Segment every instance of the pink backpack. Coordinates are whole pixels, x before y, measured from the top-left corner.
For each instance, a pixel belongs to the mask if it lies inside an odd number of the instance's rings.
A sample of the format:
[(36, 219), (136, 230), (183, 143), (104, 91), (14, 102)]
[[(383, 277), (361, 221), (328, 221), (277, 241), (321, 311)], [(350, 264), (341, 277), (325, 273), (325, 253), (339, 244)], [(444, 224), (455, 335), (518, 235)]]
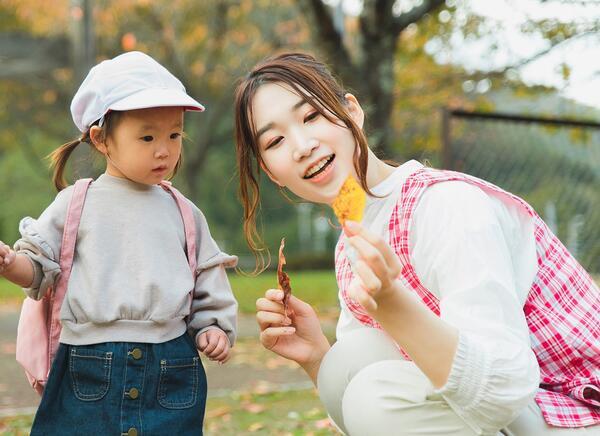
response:
[[(16, 353), (16, 360), (21, 364), (32, 387), (41, 395), (46, 384), (51, 366), (58, 347), (61, 329), (60, 318), (60, 311), (67, 288), (73, 262), (77, 233), (87, 190), (93, 179), (82, 179), (75, 182), (73, 194), (68, 207), (64, 228), (59, 260), (61, 272), (53, 288), (48, 290), (41, 300), (34, 300), (28, 297), (23, 302), (17, 330)], [(183, 220), (186, 238), (186, 250), (189, 265), (195, 277), (196, 273), (196, 229), (192, 209), (184, 196), (171, 186), (171, 182), (163, 181), (160, 185), (173, 196), (178, 206)], [(190, 308), (193, 295), (193, 288), (190, 292)]]

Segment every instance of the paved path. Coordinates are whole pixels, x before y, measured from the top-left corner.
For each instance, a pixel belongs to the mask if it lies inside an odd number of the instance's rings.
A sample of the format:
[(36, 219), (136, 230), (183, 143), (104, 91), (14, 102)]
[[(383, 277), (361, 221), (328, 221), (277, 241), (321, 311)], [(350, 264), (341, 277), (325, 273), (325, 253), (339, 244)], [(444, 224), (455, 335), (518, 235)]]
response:
[[(235, 391), (264, 391), (310, 387), (311, 383), (306, 374), (294, 364), (263, 349), (258, 342), (258, 327), (253, 316), (244, 314), (239, 320), (239, 339), (232, 358), (226, 365), (218, 365), (206, 360), (205, 365), (209, 383), (209, 396), (219, 396)], [(15, 342), (19, 307), (0, 307), (0, 416), (8, 416), (23, 413), (33, 413), (39, 402), (39, 397), (29, 385), (21, 368), (15, 361)], [(333, 336), (335, 325), (333, 320), (324, 320), (323, 327), (329, 337)]]

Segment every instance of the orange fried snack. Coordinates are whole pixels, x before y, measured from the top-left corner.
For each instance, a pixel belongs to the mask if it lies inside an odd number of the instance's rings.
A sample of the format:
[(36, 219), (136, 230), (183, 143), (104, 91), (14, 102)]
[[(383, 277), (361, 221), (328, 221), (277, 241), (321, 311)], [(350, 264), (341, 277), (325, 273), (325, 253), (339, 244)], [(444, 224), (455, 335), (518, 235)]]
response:
[(277, 271), (278, 281), (278, 288), (284, 291), (284, 296), (283, 301), (285, 314), (287, 317), (288, 309), (289, 299), (291, 295), (291, 291), (290, 279), (288, 275), (283, 271), (283, 267), (286, 263), (285, 257), (283, 251), (285, 244), (285, 238), (282, 238), (279, 250), (279, 258)]
[(337, 196), (333, 202), (332, 207), (339, 222), (343, 225), (347, 219), (348, 220), (359, 222), (362, 220), (364, 208), (366, 204), (366, 194), (360, 185), (352, 176), (348, 176), (341, 188)]

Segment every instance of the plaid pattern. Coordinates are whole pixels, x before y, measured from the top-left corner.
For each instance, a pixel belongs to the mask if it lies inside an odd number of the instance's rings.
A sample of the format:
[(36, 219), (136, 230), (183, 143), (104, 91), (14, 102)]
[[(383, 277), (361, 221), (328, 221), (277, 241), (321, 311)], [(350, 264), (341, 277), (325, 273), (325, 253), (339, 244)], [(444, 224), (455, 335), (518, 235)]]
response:
[[(409, 225), (416, 206), (425, 189), (436, 183), (447, 181), (463, 181), (479, 187), (490, 195), (520, 204), (534, 220), (538, 270), (523, 308), (529, 328), (532, 347), (539, 363), (541, 378), (536, 400), (547, 423), (559, 427), (578, 427), (600, 424), (600, 291), (590, 276), (577, 262), (528, 203), (518, 197), (480, 179), (456, 172), (422, 168), (407, 178), (402, 188), (400, 197), (389, 222), (390, 243), (404, 266), (400, 278), (405, 286), (417, 294), (430, 309), (439, 316), (439, 300), (423, 286), (410, 263), (409, 254)], [(342, 233), (336, 248), (336, 273), (341, 298), (359, 322), (369, 327), (382, 328), (347, 293), (348, 286), (353, 277), (350, 265), (344, 253), (344, 238)]]

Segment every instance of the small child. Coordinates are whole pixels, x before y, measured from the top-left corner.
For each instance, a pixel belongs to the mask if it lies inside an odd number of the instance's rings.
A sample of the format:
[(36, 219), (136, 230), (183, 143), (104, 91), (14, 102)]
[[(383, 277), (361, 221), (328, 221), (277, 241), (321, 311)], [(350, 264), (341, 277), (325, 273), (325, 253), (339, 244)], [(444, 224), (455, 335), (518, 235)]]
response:
[(212, 238), (204, 214), (189, 201), (195, 220), (197, 265), (195, 280), (186, 256), (186, 235), (180, 211), (173, 197), (160, 184), (166, 178), (175, 174), (181, 161), (184, 110), (203, 111), (204, 107), (187, 95), (181, 82), (152, 58), (140, 52), (128, 52), (93, 67), (73, 98), (71, 110), (75, 124), (83, 134), (81, 138), (63, 145), (53, 152), (54, 182), (60, 193), (38, 219), (24, 218), (20, 225), (21, 238), (12, 249), (0, 241), (0, 275), (21, 286), (29, 297), (40, 300), (59, 277), (59, 260), (67, 207), (73, 194), (73, 186), (66, 186), (62, 175), (69, 156), (82, 141), (88, 143), (106, 157), (106, 172), (91, 183), (86, 196), (78, 232), (71, 274), (60, 314), (62, 329), (59, 346), (31, 431), (31, 435), (56, 435), (71, 431), (90, 434), (202, 434), (207, 388), (206, 377), (197, 349), (212, 360), (225, 363), (235, 339), (237, 308), (224, 268), (235, 266), (238, 258), (223, 253)]

